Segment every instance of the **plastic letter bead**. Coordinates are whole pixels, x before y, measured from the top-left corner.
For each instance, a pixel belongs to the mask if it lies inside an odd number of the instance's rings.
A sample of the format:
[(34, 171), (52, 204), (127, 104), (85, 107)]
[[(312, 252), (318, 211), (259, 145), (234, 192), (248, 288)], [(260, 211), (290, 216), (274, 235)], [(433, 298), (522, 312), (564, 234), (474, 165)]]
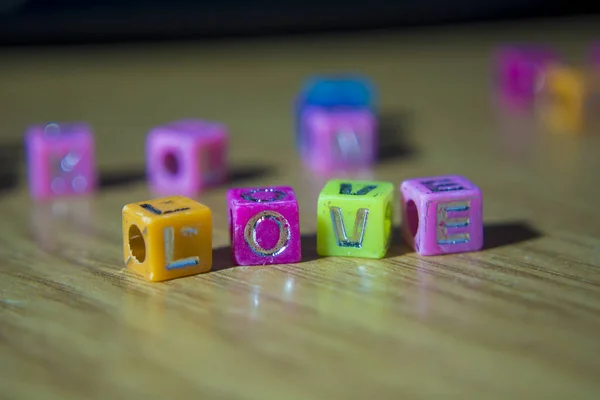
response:
[(324, 172), (340, 169), (368, 166), (375, 162), (378, 144), (377, 127), (377, 122), (375, 117), (369, 109), (345, 110), (325, 110), (321, 108), (313, 107), (305, 110), (303, 116), (302, 129), (305, 141), (303, 151), (301, 155), (305, 164), (317, 171)]
[(234, 262), (241, 266), (294, 263), (301, 261), (301, 245), (298, 202), (292, 188), (285, 186), (241, 188), (230, 189), (227, 193), (227, 198), (231, 245)]
[(320, 172), (326, 172), (339, 169), (369, 166), (374, 162), (377, 155), (378, 135), (374, 88), (368, 80), (359, 76), (332, 76), (311, 79), (306, 82), (296, 101), (296, 127), (297, 143), (301, 157), (306, 165)]
[(589, 132), (596, 132), (600, 131), (600, 41), (591, 46), (590, 57), (591, 68), (589, 68), (588, 81), (586, 84), (587, 88), (587, 92), (585, 110), (586, 117), (585, 120), (585, 130)]
[(594, 68), (595, 68), (597, 72), (600, 72), (600, 42), (598, 42), (593, 45), (590, 52), (591, 60), (590, 60), (593, 67)]
[(182, 196), (174, 196), (137, 203), (128, 204), (123, 208), (122, 219), (124, 254), (125, 265), (135, 272), (142, 275), (151, 281), (162, 281), (196, 274), (209, 271), (212, 265), (212, 213), (208, 207)]
[(586, 102), (588, 99), (591, 82), (588, 81), (589, 76), (584, 72), (570, 67), (557, 65), (549, 68), (546, 75), (546, 83), (542, 98), (541, 114), (542, 120), (547, 128), (551, 131), (561, 133), (578, 133), (584, 130)]
[(227, 177), (227, 159), (228, 137), (226, 129), (223, 125), (195, 119), (184, 119), (152, 128), (147, 137), (147, 173), (152, 191), (162, 195), (180, 195), (193, 196), (206, 187), (223, 182)]
[(523, 109), (532, 107), (536, 96), (540, 89), (543, 82), (543, 75), (546, 68), (550, 65), (558, 61), (558, 56), (553, 52), (547, 49), (540, 47), (504, 47), (499, 49), (496, 55), (497, 71), (497, 77), (499, 85), (499, 95), (501, 103), (515, 109)]
[(417, 178), (404, 181), (400, 186), (402, 213), (402, 233), (405, 240), (410, 245), (420, 254), (426, 256), (475, 251), (480, 250), (483, 245), (482, 194), (478, 187), (462, 176), (448, 176)]
[(88, 193), (96, 189), (97, 183), (97, 174), (95, 162), (95, 149), (93, 132), (87, 124), (81, 123), (51, 123), (46, 125), (37, 125), (29, 127), (25, 133), (26, 148), (28, 168), (28, 178), (31, 196), (37, 199), (51, 198), (60, 196), (77, 195)]
[(317, 253), (322, 256), (343, 256), (369, 258), (381, 258), (385, 256), (390, 245), (392, 229), (393, 213), (394, 185), (388, 182), (341, 180), (330, 180), (326, 184), (319, 195), (317, 217)]

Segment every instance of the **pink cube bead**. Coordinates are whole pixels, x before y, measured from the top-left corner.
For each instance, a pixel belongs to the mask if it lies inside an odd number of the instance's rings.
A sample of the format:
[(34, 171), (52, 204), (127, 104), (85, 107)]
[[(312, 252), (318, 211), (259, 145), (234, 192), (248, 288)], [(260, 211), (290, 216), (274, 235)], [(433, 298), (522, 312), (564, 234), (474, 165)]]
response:
[(45, 199), (64, 196), (82, 195), (94, 191), (98, 183), (95, 159), (95, 149), (93, 132), (88, 124), (76, 122), (78, 123), (52, 123), (45, 125), (35, 125), (28, 128), (25, 133), (29, 187), (32, 198)]
[(405, 240), (411, 246), (420, 254), (425, 256), (475, 251), (480, 250), (483, 246), (482, 194), (479, 188), (463, 176), (441, 176), (411, 179), (403, 182), (400, 187), (402, 212), (402, 233)]
[(298, 201), (292, 188), (285, 186), (241, 188), (230, 189), (227, 193), (228, 217), (233, 258), (236, 264), (242, 266), (293, 263), (301, 261), (301, 245)]
[(152, 191), (163, 196), (174, 195), (194, 196), (206, 187), (221, 183), (227, 179), (228, 170), (227, 165), (228, 134), (224, 125), (195, 119), (184, 119), (155, 127), (147, 135), (147, 156), (146, 165), (149, 182)]
[(593, 45), (591, 49), (591, 61), (593, 68), (597, 70), (598, 71), (600, 71), (600, 42), (598, 42)]
[(535, 98), (541, 87), (544, 70), (551, 64), (559, 61), (559, 57), (553, 51), (540, 47), (503, 47), (496, 52), (497, 73), (499, 96), (501, 102), (509, 107), (521, 109), (528, 108), (533, 105)]
[(339, 169), (360, 168), (367, 167), (373, 164), (377, 155), (378, 142), (377, 119), (371, 110), (367, 108), (343, 109), (330, 109), (319, 107), (307, 107), (301, 116), (301, 137), (300, 152), (305, 164), (316, 171), (323, 172), (328, 172)]

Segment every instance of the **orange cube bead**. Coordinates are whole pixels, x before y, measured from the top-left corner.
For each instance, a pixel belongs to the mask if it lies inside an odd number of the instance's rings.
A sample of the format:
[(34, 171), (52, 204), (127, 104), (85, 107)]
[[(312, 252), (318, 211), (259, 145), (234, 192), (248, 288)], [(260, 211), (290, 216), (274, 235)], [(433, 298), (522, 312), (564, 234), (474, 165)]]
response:
[(208, 207), (183, 196), (173, 196), (142, 202), (129, 204), (123, 207), (122, 220), (124, 255), (125, 264), (135, 272), (142, 275), (151, 281), (163, 281), (196, 274), (209, 271), (212, 266), (212, 213)]
[(543, 123), (550, 131), (562, 133), (579, 133), (585, 128), (585, 116), (586, 100), (589, 94), (588, 82), (589, 78), (585, 71), (574, 68), (561, 65), (554, 65), (547, 69), (545, 77), (545, 86), (542, 90), (542, 96), (541, 115)]

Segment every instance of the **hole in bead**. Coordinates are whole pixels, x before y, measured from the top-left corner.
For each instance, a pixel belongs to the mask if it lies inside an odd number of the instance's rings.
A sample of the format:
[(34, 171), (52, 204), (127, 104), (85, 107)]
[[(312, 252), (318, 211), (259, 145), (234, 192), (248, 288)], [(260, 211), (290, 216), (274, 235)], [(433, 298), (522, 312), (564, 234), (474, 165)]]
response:
[(419, 225), (419, 217), (417, 207), (414, 201), (410, 200), (406, 206), (406, 217), (409, 229), (412, 236), (415, 237), (417, 233)]
[(144, 238), (142, 233), (139, 228), (135, 225), (131, 225), (129, 229), (129, 245), (132, 257), (138, 262), (141, 263), (145, 261), (146, 253), (146, 246)]
[(170, 152), (169, 152), (164, 155), (163, 162), (164, 167), (167, 172), (173, 175), (175, 175), (179, 173), (179, 162), (177, 157), (174, 153)]

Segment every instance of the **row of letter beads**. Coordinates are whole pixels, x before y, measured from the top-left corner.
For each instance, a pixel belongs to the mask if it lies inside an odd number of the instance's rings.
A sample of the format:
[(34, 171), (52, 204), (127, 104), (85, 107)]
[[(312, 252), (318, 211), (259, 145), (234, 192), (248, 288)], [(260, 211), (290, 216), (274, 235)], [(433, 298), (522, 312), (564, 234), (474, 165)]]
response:
[[(221, 124), (195, 119), (183, 119), (155, 127), (146, 136), (146, 169), (150, 187), (152, 191), (161, 195), (180, 195), (193, 196), (206, 187), (223, 182), (227, 177), (227, 164), (228, 134), (226, 128)], [(94, 135), (90, 126), (84, 123), (52, 123), (47, 125), (36, 125), (29, 127), (25, 133), (26, 150), (28, 163), (28, 179), (32, 198), (41, 199), (61, 196), (86, 194), (95, 190), (98, 182), (95, 154)]]
[[(212, 214), (208, 207), (182, 196), (175, 196), (126, 205), (123, 209), (124, 260), (126, 265), (152, 281), (161, 281), (209, 271), (212, 266)], [(482, 197), (480, 190), (466, 178), (459, 176), (440, 176), (405, 180), (400, 186), (402, 213), (402, 233), (406, 242), (422, 255), (436, 255), (480, 250), (483, 244)], [(330, 180), (323, 188), (318, 199), (317, 232), (317, 253), (322, 256), (342, 256), (372, 258), (384, 258), (391, 243), (393, 214), (394, 186), (388, 182), (341, 180)], [(286, 186), (230, 189), (227, 194), (228, 214), (232, 257), (235, 264), (243, 266), (294, 263), (301, 262), (301, 238), (298, 202), (293, 189)]]

